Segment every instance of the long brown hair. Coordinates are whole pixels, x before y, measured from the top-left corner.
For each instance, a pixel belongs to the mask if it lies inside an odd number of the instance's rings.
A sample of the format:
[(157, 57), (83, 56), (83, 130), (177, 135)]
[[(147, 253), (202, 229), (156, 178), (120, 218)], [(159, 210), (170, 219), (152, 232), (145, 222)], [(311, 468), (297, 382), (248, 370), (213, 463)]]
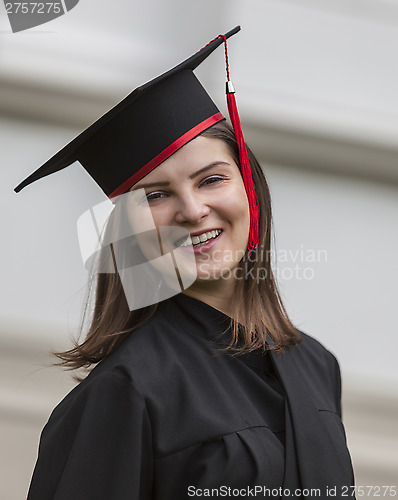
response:
[[(236, 280), (232, 307), (239, 322), (231, 319), (231, 335), (229, 344), (226, 349), (236, 353), (251, 351), (255, 349), (267, 349), (266, 340), (270, 337), (274, 343), (274, 347), (280, 350), (300, 342), (301, 337), (288, 316), (279, 293), (272, 269), (271, 255), (272, 223), (271, 197), (268, 185), (263, 171), (251, 150), (247, 147), (255, 189), (259, 205), (259, 246), (253, 253), (246, 252), (239, 264), (236, 275), (242, 278)], [(59, 364), (70, 369), (88, 368), (102, 360), (114, 350), (137, 328), (148, 321), (156, 311), (157, 304), (130, 311), (118, 273), (98, 273), (94, 272), (91, 277), (80, 332), (83, 333), (87, 318), (89, 322), (88, 332), (83, 342), (74, 341), (74, 347), (68, 351), (54, 354), (61, 360)], [(201, 136), (223, 140), (227, 145), (239, 166), (239, 154), (238, 145), (232, 127), (225, 122), (220, 122), (203, 132)], [(89, 313), (92, 304), (93, 312)]]

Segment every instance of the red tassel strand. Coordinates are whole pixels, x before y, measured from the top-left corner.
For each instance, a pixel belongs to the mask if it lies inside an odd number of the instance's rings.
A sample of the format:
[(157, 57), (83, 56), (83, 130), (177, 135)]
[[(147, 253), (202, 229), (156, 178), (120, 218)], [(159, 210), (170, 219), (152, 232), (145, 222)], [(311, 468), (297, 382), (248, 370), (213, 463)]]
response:
[(248, 245), (248, 250), (251, 251), (258, 247), (259, 242), (258, 225), (259, 221), (258, 216), (258, 208), (256, 195), (253, 182), (251, 168), (246, 148), (242, 131), (234, 93), (227, 93), (227, 102), (229, 114), (235, 133), (239, 149), (239, 156), (242, 175), (248, 199), (250, 211), (250, 231)]
[(219, 35), (224, 39), (225, 49), (226, 68), (227, 78), (227, 105), (230, 118), (238, 144), (240, 165), (244, 184), (248, 198), (250, 213), (250, 229), (248, 247), (249, 252), (256, 249), (259, 243), (259, 223), (258, 204), (253, 181), (250, 163), (244, 139), (239, 116), (233, 87), (230, 79), (226, 37), (223, 35)]

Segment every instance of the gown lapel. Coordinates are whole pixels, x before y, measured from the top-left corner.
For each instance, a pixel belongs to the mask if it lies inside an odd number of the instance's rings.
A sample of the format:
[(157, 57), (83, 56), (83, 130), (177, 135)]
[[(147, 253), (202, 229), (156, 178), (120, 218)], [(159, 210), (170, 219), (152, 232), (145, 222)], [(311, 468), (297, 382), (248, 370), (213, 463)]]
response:
[[(333, 440), (334, 436), (324, 421), (320, 418), (319, 411), (311, 397), (308, 389), (302, 379), (293, 354), (294, 348), (277, 355), (271, 348), (271, 358), (278, 373), (285, 390), (287, 398), (286, 405), (286, 467), (284, 483), (284, 488), (290, 488), (297, 483), (298, 478), (302, 488), (319, 488), (321, 493), (316, 497), (325, 500), (331, 500), (327, 492), (329, 487), (336, 487), (338, 492), (335, 498), (341, 498), (342, 487), (348, 484), (347, 477), (347, 464), (343, 463), (336, 454)], [(294, 464), (295, 460), (296, 453), (298, 464)]]
[[(283, 489), (292, 492), (300, 488), (301, 488), (300, 476), (298, 468), (298, 463), (294, 436), (289, 407), (287, 400), (285, 400), (285, 471), (283, 483)], [(287, 499), (289, 496), (282, 496), (283, 499)]]

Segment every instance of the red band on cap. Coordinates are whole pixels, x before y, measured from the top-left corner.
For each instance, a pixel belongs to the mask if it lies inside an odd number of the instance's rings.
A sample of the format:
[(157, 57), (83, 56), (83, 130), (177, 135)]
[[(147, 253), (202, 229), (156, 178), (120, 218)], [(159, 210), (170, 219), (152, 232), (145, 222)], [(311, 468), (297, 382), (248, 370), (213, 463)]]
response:
[(218, 112), (197, 125), (180, 137), (134, 174), (124, 182), (115, 190), (109, 195), (110, 200), (124, 193), (151, 171), (164, 161), (179, 149), (202, 132), (216, 123), (226, 118), (219, 112)]

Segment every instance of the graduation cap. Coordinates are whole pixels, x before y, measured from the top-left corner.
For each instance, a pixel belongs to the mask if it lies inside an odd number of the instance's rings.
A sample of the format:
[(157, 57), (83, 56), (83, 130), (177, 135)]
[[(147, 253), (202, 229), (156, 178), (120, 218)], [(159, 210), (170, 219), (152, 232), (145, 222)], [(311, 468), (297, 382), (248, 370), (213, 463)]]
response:
[(78, 160), (109, 198), (113, 199), (129, 190), (132, 186), (188, 142), (213, 125), (225, 119), (192, 71), (200, 64), (224, 41), (228, 81), (227, 86), (227, 100), (230, 117), (239, 144), (240, 166), (249, 202), (251, 223), (248, 249), (254, 249), (258, 243), (258, 223), (257, 204), (247, 152), (244, 142), (234, 96), (234, 90), (230, 81), (226, 40), (240, 30), (239, 25), (225, 34), (217, 37), (196, 53), (170, 70), (136, 89), (114, 107), (85, 130), (16, 187), (16, 192), (39, 179), (65, 168)]

